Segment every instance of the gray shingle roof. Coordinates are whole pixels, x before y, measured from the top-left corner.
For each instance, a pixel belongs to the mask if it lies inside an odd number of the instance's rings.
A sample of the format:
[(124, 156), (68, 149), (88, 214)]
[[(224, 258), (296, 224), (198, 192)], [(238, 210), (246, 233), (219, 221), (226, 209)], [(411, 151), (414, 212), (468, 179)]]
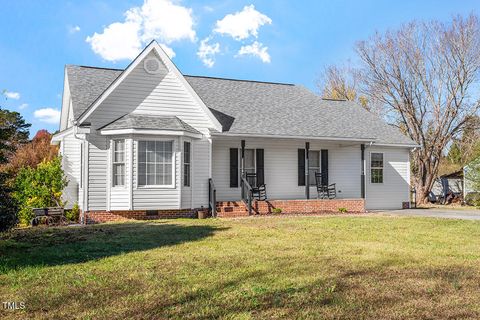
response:
[(163, 130), (182, 131), (199, 134), (200, 132), (183, 121), (176, 117), (171, 117), (151, 115), (137, 114), (127, 114), (100, 129), (103, 130), (133, 129)]
[[(184, 76), (188, 82), (222, 125), (224, 132), (235, 134), (292, 136), (305, 136), (329, 138), (340, 138), (371, 139), (383, 144), (397, 144), (416, 145), (413, 141), (401, 133), (398, 129), (387, 124), (381, 119), (352, 102), (324, 100), (304, 87), (295, 85), (193, 76)], [(120, 74), (123, 70), (95, 68), (69, 65), (67, 69), (75, 117), (77, 119)]]
[(67, 65), (66, 68), (73, 108), (74, 118), (78, 119), (83, 112), (105, 91), (108, 87), (122, 72), (122, 70), (97, 68), (72, 65)]
[(192, 76), (184, 76), (204, 102), (213, 112), (227, 133), (290, 136), (303, 136), (376, 139), (376, 143), (395, 144), (416, 144), (404, 135), (397, 129), (387, 124), (376, 116), (353, 102), (324, 100), (304, 87), (295, 85), (222, 79)]

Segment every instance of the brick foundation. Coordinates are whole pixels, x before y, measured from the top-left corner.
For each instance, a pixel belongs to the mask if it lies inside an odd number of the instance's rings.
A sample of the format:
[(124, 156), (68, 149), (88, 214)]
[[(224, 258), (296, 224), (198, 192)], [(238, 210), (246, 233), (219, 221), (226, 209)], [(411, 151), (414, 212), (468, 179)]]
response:
[[(334, 199), (330, 200), (324, 199), (305, 199), (303, 200), (280, 200), (254, 201), (252, 214), (264, 215), (269, 214), (274, 214), (274, 209), (281, 209), (281, 214), (340, 214), (344, 213), (338, 209), (345, 208), (347, 213), (361, 213), (365, 212), (365, 204), (363, 199)], [(245, 205), (242, 201), (230, 201), (226, 202), (221, 202), (217, 203), (217, 217), (232, 217), (249, 216), (248, 211)]]
[(173, 209), (171, 210), (124, 210), (102, 211), (88, 211), (84, 213), (83, 220), (84, 224), (91, 224), (108, 222), (115, 221), (138, 220), (151, 220), (160, 219), (183, 218), (197, 218), (197, 210), (193, 209)]

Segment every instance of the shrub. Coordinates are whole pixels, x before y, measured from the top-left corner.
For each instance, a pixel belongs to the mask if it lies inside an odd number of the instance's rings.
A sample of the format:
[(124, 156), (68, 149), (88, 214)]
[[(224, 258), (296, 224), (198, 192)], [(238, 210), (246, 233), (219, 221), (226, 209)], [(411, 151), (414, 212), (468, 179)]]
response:
[(480, 206), (480, 192), (470, 192), (465, 196), (465, 200), (466, 204), (472, 206), (476, 206), (476, 207)]
[(13, 196), (18, 203), (20, 208), (18, 217), (22, 225), (27, 225), (33, 217), (32, 208), (38, 207), (40, 208), (44, 207), (59, 206), (63, 205), (61, 198), (63, 190), (67, 184), (67, 180), (61, 167), (61, 158), (57, 157), (50, 161), (43, 161), (34, 168), (27, 167), (20, 169), (14, 183), (14, 189)]
[(79, 203), (75, 203), (72, 208), (73, 209), (65, 211), (65, 215), (68, 220), (73, 222), (77, 222), (79, 221), (80, 211), (78, 204)]
[(6, 182), (8, 178), (6, 174), (0, 173), (0, 231), (4, 231), (9, 229), (13, 227), (18, 223), (17, 212), (18, 208), (16, 203), (11, 194), (11, 189)]
[(342, 213), (347, 213), (348, 212), (347, 208), (343, 207), (339, 208), (338, 207), (338, 211)]
[(280, 208), (273, 208), (272, 211), (274, 213), (282, 213), (282, 209)]

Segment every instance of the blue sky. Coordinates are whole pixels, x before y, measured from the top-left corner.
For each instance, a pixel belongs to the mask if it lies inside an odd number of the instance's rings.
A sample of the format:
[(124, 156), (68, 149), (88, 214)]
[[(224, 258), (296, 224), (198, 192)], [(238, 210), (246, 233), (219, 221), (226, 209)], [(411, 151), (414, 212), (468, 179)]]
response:
[(447, 21), (455, 14), (465, 15), (480, 12), (480, 1), (426, 1), (290, 1), (284, 0), (266, 1), (181, 1), (165, 0), (93, 1), (48, 1), (28, 0), (8, 1), (1, 2), (0, 23), (0, 90), (6, 89), (10, 98), (0, 103), (5, 108), (18, 111), (32, 124), (31, 135), (43, 127), (52, 132), (58, 129), (56, 121), (61, 105), (64, 64), (74, 64), (124, 68), (139, 49), (153, 37), (163, 44), (181, 71), (188, 74), (296, 83), (315, 90), (315, 82), (324, 65), (342, 63), (355, 57), (353, 48), (356, 41), (367, 38), (375, 32), (395, 28), (414, 19), (435, 19)]

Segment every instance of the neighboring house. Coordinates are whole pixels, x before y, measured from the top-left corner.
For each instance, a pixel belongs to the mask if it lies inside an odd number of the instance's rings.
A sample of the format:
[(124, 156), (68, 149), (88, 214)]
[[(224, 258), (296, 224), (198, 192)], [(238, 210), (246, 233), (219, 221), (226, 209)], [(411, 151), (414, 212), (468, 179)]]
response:
[[(265, 182), (270, 206), (283, 206), (284, 212), (304, 210), (308, 211), (335, 210), (343, 206), (352, 211), (367, 209), (396, 209), (409, 200), (410, 163), (409, 154), (415, 143), (394, 128), (352, 102), (324, 100), (302, 86), (288, 84), (183, 75), (166, 55), (154, 40), (125, 70), (66, 65), (60, 131), (53, 138), (53, 143), (59, 143), (64, 167), (70, 181), (64, 193), (68, 206), (78, 203), (86, 219), (106, 220), (113, 219), (111, 213), (130, 217), (150, 215), (173, 216), (191, 216), (196, 208), (208, 208), (215, 188), (218, 206), (241, 205), (241, 172), (256, 172), (259, 183)], [(337, 195), (336, 200), (303, 200), (317, 197), (314, 172), (322, 172), (329, 183), (336, 183)], [(266, 203), (255, 203), (260, 207)]]
[(448, 174), (445, 174), (437, 178), (434, 183), (432, 188), (432, 192), (436, 197), (438, 199), (446, 196), (449, 192), (453, 192), (454, 194), (464, 196), (464, 170), (463, 168), (459, 170)]

